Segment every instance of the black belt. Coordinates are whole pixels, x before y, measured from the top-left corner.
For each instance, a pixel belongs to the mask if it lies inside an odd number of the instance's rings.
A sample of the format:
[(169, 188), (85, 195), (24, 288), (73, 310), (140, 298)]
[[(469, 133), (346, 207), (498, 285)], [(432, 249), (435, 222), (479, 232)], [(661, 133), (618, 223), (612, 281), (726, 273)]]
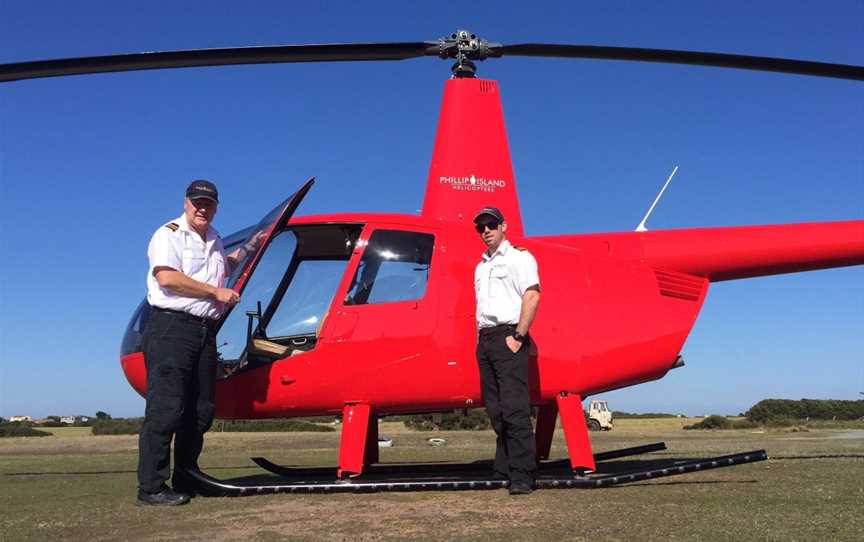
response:
[(205, 317), (198, 316), (182, 311), (175, 310), (156, 307), (152, 307), (155, 311), (168, 314), (182, 321), (185, 321), (209, 327), (213, 327), (217, 322), (217, 320)]
[(482, 328), (479, 329), (479, 335), (482, 337), (486, 337), (499, 334), (506, 332), (511, 332), (515, 330), (517, 326), (516, 324), (502, 324), (497, 326)]

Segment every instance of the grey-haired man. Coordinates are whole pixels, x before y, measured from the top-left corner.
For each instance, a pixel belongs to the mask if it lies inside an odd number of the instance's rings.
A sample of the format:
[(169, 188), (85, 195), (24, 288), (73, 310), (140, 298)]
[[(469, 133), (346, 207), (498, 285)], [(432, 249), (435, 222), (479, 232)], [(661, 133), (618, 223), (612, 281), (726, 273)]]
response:
[[(232, 257), (225, 255), (222, 239), (211, 224), (218, 208), (218, 192), (214, 184), (205, 180), (195, 180), (186, 189), (183, 215), (157, 229), (148, 246), (149, 271), (147, 275), (148, 301), (152, 308), (142, 339), (147, 373), (147, 389), (145, 419), (139, 436), (138, 505), (172, 506), (186, 504), (190, 498), (190, 489), (182, 474), (188, 469), (198, 469), (197, 461), (203, 447), (203, 436), (213, 421), (216, 356), (215, 325), (225, 309), (236, 304), (240, 297), (234, 290), (223, 287)], [(174, 440), (174, 462), (173, 489), (166, 485), (170, 472), (170, 451), (172, 436)]]

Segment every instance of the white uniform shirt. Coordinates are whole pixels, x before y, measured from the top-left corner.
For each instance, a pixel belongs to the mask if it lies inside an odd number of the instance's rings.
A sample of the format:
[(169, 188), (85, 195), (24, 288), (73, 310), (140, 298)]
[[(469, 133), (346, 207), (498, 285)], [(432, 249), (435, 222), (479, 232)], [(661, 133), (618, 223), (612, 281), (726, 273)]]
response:
[(224, 308), (223, 304), (213, 300), (182, 296), (168, 289), (160, 287), (152, 271), (157, 267), (168, 267), (181, 272), (192, 279), (218, 287), (224, 286), (226, 271), (226, 259), (223, 243), (217, 231), (213, 227), (208, 228), (206, 244), (187, 222), (184, 214), (172, 222), (178, 226), (175, 230), (165, 225), (160, 227), (153, 235), (148, 247), (149, 268), (147, 278), (148, 293), (147, 298), (150, 306), (186, 312), (196, 316), (216, 319), (220, 317)]
[(477, 325), (479, 329), (505, 324), (518, 324), (521, 310), (522, 298), (526, 290), (532, 286), (539, 286), (537, 262), (529, 252), (515, 248), (505, 239), (491, 256), (487, 252), (483, 253), (482, 259), (475, 269), (475, 290), (477, 303), (476, 314)]

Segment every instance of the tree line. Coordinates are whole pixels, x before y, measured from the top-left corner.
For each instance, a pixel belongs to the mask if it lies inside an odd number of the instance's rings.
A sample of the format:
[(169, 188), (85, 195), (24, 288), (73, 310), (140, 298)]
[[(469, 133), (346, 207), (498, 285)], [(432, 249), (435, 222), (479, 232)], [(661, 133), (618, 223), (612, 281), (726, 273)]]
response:
[(809, 399), (794, 400), (782, 399), (766, 399), (759, 402), (744, 413), (744, 419), (731, 420), (724, 416), (712, 415), (695, 424), (685, 426), (684, 429), (746, 429), (764, 426), (773, 427), (788, 427), (796, 425), (825, 426), (846, 426), (857, 427), (856, 422), (864, 420), (864, 400), (831, 400)]
[(779, 399), (765, 399), (750, 408), (745, 415), (747, 419), (757, 423), (770, 423), (777, 420), (858, 420), (864, 419), (864, 400), (830, 400), (808, 399), (795, 400)]
[[(742, 416), (746, 419), (729, 419), (724, 416), (712, 415), (693, 425), (685, 426), (685, 429), (742, 429), (767, 426), (779, 427), (805, 424), (810, 424), (864, 421), (864, 400), (776, 399), (765, 399), (754, 405)], [(408, 428), (420, 431), (449, 430), (483, 430), (492, 427), (483, 409), (473, 409), (445, 413), (390, 416), (386, 418), (390, 421), (402, 421)], [(333, 424), (339, 418), (328, 417), (258, 420), (216, 420), (211, 431), (240, 432), (334, 431)], [(144, 418), (115, 418), (103, 411), (99, 411), (91, 419), (74, 424), (91, 426), (93, 435), (138, 434)], [(33, 436), (50, 436), (49, 432), (41, 431), (31, 422), (13, 422), (0, 418), (0, 437)], [(613, 418), (667, 418), (676, 415), (661, 413), (647, 413), (639, 414), (614, 411)], [(40, 427), (52, 427), (65, 426), (59, 422), (59, 416), (50, 416)]]

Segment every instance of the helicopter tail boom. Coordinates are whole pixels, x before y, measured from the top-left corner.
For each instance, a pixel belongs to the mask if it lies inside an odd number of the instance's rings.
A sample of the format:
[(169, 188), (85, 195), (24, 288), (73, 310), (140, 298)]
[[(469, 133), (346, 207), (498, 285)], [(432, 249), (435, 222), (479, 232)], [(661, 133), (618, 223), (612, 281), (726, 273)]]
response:
[(643, 233), (644, 258), (656, 268), (665, 268), (708, 278), (712, 282), (864, 264), (864, 221), (831, 222), (671, 230)]
[(864, 264), (864, 220), (684, 229), (545, 237), (539, 239), (579, 249), (589, 255), (603, 255), (626, 259), (640, 259), (656, 269), (680, 272), (706, 278), (713, 282)]

